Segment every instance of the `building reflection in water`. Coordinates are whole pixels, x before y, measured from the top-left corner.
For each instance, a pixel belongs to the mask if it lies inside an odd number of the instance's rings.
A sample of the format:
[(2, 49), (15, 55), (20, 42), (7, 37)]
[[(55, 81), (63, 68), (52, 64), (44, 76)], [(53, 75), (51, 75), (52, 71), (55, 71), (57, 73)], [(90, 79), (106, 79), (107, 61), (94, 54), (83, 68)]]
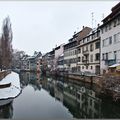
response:
[[(33, 90), (41, 90), (41, 88), (45, 90), (53, 97), (57, 100), (59, 100), (69, 111), (73, 116), (75, 118), (112, 118), (113, 115), (114, 117), (115, 118), (120, 117), (120, 108), (118, 105), (117, 107), (114, 105), (110, 103), (109, 105), (108, 100), (105, 102), (99, 98), (97, 96), (95, 90), (93, 90), (91, 86), (87, 86), (82, 84), (77, 84), (68, 80), (64, 80), (63, 78), (55, 79), (49, 77), (41, 76), (40, 74), (32, 73), (21, 73), (20, 78), (22, 88), (24, 89), (25, 86), (30, 85), (35, 89)], [(117, 113), (119, 114), (116, 114)]]
[[(95, 96), (95, 92), (92, 90), (87, 89), (84, 87), (82, 87), (78, 85), (72, 84), (74, 83), (69, 83), (61, 81), (53, 80), (51, 79), (46, 82), (47, 85), (45, 85), (50, 87), (47, 87), (47, 89), (51, 95), (57, 99), (58, 100), (62, 102), (64, 106), (66, 106), (71, 113), (75, 118), (101, 118), (101, 100)], [(45, 88), (43, 83), (42, 86), (43, 87)], [(49, 77), (48, 79), (50, 79)]]
[[(0, 107), (0, 116), (1, 120), (3, 118), (7, 119), (5, 118), (10, 118), (8, 119), (12, 118), (13, 114), (13, 109), (12, 102), (9, 103), (1, 106)], [(3, 102), (4, 102), (4, 101), (3, 100)]]
[(55, 80), (51, 78), (47, 78), (44, 76), (40, 76), (40, 74), (38, 73), (26, 73), (24, 72), (20, 74), (21, 85), (22, 87), (23, 88), (29, 84), (30, 85), (35, 89), (33, 90), (41, 90), (41, 87), (49, 92), (52, 97), (54, 97), (61, 102), (62, 102), (63, 105), (66, 106), (71, 113), (75, 118), (100, 118), (101, 113), (101, 100), (95, 96), (95, 92), (92, 90), (86, 88), (82, 86), (74, 84), (69, 82), (65, 82), (63, 79)]
[(26, 72), (22, 72), (20, 75), (21, 88), (23, 89), (25, 87), (29, 84), (30, 85), (33, 87), (35, 91), (37, 90), (41, 90), (40, 77), (40, 73), (34, 73)]

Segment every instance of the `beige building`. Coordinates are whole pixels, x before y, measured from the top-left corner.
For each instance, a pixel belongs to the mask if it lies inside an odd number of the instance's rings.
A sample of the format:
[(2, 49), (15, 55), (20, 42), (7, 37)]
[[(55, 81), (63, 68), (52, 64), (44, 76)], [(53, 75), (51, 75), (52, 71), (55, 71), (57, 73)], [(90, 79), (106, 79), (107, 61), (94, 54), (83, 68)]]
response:
[(91, 30), (92, 29), (88, 27), (84, 27), (83, 25), (83, 29), (77, 33), (76, 32), (70, 40), (69, 38), (69, 43), (68, 43), (64, 45), (64, 68), (69, 69), (69, 71), (73, 72), (77, 72), (78, 70), (77, 64), (78, 58), (78, 48), (77, 48), (79, 41), (87, 35)]
[(100, 32), (97, 28), (96, 30), (91, 30), (91, 32), (85, 37), (81, 40), (80, 39), (79, 43), (77, 47), (78, 53), (78, 60), (77, 65), (78, 71), (85, 72), (89, 73), (87, 72), (98, 74), (100, 74)]

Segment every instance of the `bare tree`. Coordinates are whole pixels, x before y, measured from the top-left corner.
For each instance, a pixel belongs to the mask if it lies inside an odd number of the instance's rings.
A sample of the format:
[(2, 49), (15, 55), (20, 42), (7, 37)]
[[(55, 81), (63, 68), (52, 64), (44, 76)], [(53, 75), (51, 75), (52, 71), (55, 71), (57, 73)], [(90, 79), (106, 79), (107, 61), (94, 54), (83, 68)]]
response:
[(12, 47), (12, 38), (13, 38), (11, 26), (10, 18), (8, 17), (4, 19), (3, 24), (2, 30), (1, 43), (1, 52), (0, 50), (1, 54), (0, 53), (1, 57), (0, 55), (1, 59), (0, 58), (1, 65), (1, 71), (4, 66), (4, 69), (10, 68), (12, 59), (12, 50), (13, 52)]

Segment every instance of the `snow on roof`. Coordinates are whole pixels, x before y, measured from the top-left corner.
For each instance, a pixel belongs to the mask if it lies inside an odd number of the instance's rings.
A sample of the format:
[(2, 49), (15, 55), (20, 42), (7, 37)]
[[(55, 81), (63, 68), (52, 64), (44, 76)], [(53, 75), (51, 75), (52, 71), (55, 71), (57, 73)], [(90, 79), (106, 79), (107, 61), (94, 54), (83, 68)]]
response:
[(120, 66), (120, 64), (116, 64), (109, 66), (111, 68), (115, 67)]

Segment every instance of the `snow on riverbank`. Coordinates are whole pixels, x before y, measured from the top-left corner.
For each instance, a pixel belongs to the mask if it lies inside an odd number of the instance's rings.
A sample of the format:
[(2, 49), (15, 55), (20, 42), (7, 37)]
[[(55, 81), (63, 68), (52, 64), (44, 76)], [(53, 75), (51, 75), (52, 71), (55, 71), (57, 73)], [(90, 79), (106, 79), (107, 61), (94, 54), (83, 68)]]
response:
[(4, 79), (0, 81), (0, 85), (7, 84), (7, 83), (11, 83), (11, 86), (6, 88), (0, 88), (0, 99), (4, 99), (13, 98), (19, 95), (21, 91), (20, 83), (19, 76), (17, 73), (11, 72), (11, 73), (7, 75)]

